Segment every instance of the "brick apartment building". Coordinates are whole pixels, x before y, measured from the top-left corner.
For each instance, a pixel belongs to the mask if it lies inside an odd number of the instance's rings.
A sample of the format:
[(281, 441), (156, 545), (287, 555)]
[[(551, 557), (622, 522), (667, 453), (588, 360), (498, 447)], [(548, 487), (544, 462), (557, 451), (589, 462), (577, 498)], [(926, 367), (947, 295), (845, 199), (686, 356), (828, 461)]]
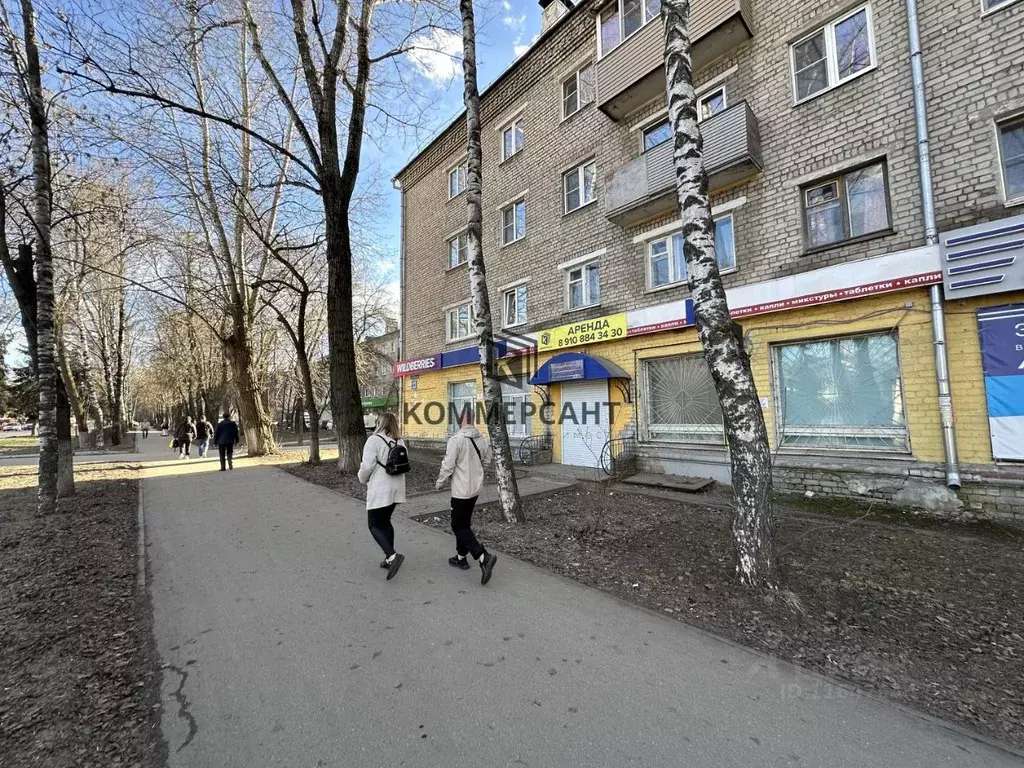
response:
[(384, 332), (360, 342), (358, 370), (363, 410), (378, 410), (397, 407), (398, 401), (398, 385), (394, 373), (394, 366), (400, 358), (400, 334), (397, 322), (388, 318), (384, 325)]
[[(732, 312), (742, 327), (774, 448), (777, 487), (1000, 515), (1024, 514), (1024, 366), (1024, 283), (1024, 0), (919, 0), (918, 18), (928, 143), (918, 143), (910, 14), (904, 0), (782, 2), (765, 0), (694, 0), (691, 22), (695, 75), (720, 262)], [(659, 0), (541, 1), (544, 23), (541, 38), (482, 94), (484, 245), (496, 332), (507, 369), (506, 398), (550, 415), (589, 408), (589, 421), (518, 418), (511, 428), (516, 440), (549, 441), (554, 462), (597, 466), (610, 438), (634, 441), (643, 468), (729, 481), (729, 465), (718, 402), (694, 331), (682, 257), (666, 107)], [(441, 440), (450, 426), (415, 409), (433, 402), (469, 403), (482, 395), (481, 377), (471, 320), (465, 252), (465, 125), (459, 117), (397, 174), (402, 194), (402, 401), (411, 440)], [(939, 396), (936, 347), (947, 352), (951, 398)], [(530, 346), (537, 351), (533, 367), (516, 362)], [(942, 428), (951, 408), (956, 432)], [(921, 148), (931, 170), (922, 176)]]

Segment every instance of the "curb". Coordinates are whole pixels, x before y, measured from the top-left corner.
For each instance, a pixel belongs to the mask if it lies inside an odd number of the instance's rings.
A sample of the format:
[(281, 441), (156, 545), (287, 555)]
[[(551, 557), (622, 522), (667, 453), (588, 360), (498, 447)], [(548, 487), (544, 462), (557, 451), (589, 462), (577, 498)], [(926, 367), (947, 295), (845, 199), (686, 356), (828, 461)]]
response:
[(137, 587), (141, 593), (145, 593), (147, 585), (146, 569), (145, 534), (145, 525), (143, 479), (139, 477), (138, 484), (138, 499), (137, 522), (138, 535), (137, 548)]

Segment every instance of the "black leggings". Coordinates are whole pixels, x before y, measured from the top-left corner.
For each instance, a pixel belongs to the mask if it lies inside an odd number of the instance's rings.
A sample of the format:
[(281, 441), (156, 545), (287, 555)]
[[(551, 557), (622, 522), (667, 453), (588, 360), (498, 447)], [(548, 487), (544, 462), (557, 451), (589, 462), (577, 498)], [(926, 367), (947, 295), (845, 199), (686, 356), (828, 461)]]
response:
[(477, 539), (471, 527), (471, 521), (477, 497), (466, 499), (451, 497), (451, 528), (456, 538), (456, 548), (459, 556), (464, 557), (469, 553), (475, 561), (487, 552)]
[(383, 551), (386, 557), (390, 557), (395, 554), (394, 545), (395, 534), (391, 519), (396, 504), (392, 502), (390, 506), (367, 510), (368, 526), (371, 534)]

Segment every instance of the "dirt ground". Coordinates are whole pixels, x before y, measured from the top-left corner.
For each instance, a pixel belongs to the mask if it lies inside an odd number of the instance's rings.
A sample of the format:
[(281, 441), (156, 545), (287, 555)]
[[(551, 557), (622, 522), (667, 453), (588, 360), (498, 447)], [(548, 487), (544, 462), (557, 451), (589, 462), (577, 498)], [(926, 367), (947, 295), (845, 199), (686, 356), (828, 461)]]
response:
[(147, 767), (163, 764), (159, 732), (159, 684), (148, 603), (137, 589), (137, 471), (132, 465), (85, 465), (76, 472), (76, 496), (62, 503), (58, 513), (40, 518), (35, 514), (35, 467), (4, 468), (0, 481), (0, 763), (7, 768), (42, 766), (49, 768), (134, 766)]
[[(355, 498), (365, 500), (366, 496), (365, 488), (354, 475), (341, 475), (334, 460), (337, 454), (335, 449), (331, 454), (331, 460), (326, 458), (321, 464), (314, 466), (301, 462), (280, 464), (280, 468), (309, 482), (336, 490)], [(424, 451), (410, 451), (411, 470), (406, 475), (406, 495), (435, 491), (435, 484), (443, 455)], [(493, 467), (487, 467), (485, 475), (488, 481), (493, 481)]]
[[(38, 437), (27, 435), (0, 435), (0, 457), (10, 457), (28, 455), (38, 453), (39, 447)], [(135, 440), (136, 436), (133, 432), (124, 435), (121, 444), (117, 446), (106, 444), (100, 448), (81, 449), (75, 448), (74, 453), (103, 451), (111, 453), (132, 453), (135, 449)], [(72, 441), (77, 447), (77, 438)]]
[[(777, 550), (783, 591), (769, 596), (742, 588), (734, 578), (729, 515), (724, 509), (583, 485), (525, 500), (527, 524), (508, 526), (494, 507), (480, 508), (473, 524), (482, 541), (494, 548), (779, 657), (822, 672), (1019, 746), (1024, 746), (1024, 536), (1018, 530), (927, 522), (894, 513), (856, 507), (780, 505)], [(444, 530), (448, 520), (426, 515), (420, 520)]]

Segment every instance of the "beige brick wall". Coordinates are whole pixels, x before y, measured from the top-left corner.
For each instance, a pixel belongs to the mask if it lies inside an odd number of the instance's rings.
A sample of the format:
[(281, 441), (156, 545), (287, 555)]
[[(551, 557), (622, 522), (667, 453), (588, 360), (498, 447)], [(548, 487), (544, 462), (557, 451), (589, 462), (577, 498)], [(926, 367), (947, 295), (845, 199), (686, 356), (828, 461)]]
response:
[[(921, 245), (923, 236), (904, 0), (876, 0), (872, 4), (877, 68), (801, 105), (793, 106), (788, 43), (853, 4), (824, 0), (803, 3), (754, 0), (755, 37), (696, 74), (698, 85), (729, 71), (725, 84), (730, 105), (746, 100), (758, 119), (763, 147), (763, 173), (714, 197), (714, 205), (742, 197), (747, 201), (734, 214), (738, 271), (725, 278), (727, 286), (756, 282)], [(627, 230), (606, 221), (600, 190), (600, 178), (638, 155), (640, 139), (628, 127), (664, 105), (653, 102), (618, 124), (592, 106), (561, 122), (560, 79), (594, 52), (594, 23), (586, 8), (566, 21), (483, 99), (485, 257), (497, 329), (500, 315), (500, 286), (529, 276), (528, 330), (678, 299), (687, 294), (685, 287), (646, 292), (643, 246), (632, 244), (634, 234), (674, 219), (671, 215)], [(1007, 214), (999, 198), (992, 116), (1024, 105), (1024, 1), (982, 18), (979, 0), (922, 0), (921, 9), (940, 227), (947, 228)], [(465, 154), (464, 126), (451, 127), (413, 162), (400, 178), (406, 191), (405, 358), (445, 350), (443, 307), (470, 298), (466, 266), (447, 271), (446, 238), (465, 225), (465, 197), (447, 201), (447, 170)], [(807, 254), (803, 240), (800, 184), (862, 159), (884, 155), (888, 166), (893, 231), (862, 241)], [(601, 307), (566, 314), (563, 277), (555, 265), (602, 248)], [(561, 173), (590, 156), (598, 160), (598, 203), (562, 216)], [(526, 191), (527, 237), (511, 246), (499, 247), (499, 205)], [(525, 151), (500, 165), (498, 129), (506, 116), (525, 104)]]

